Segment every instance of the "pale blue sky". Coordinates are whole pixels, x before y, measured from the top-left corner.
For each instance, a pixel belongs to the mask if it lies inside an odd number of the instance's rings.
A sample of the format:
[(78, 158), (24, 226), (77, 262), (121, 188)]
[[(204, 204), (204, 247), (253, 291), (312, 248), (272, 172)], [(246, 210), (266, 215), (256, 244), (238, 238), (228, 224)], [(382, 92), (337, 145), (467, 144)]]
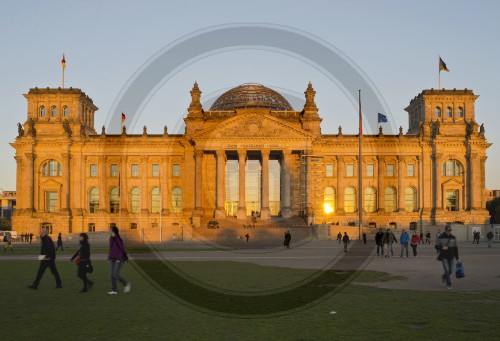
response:
[[(15, 172), (14, 151), (8, 144), (17, 134), (16, 124), (26, 120), (26, 104), (23, 95), (31, 87), (59, 87), (61, 72), (60, 61), (63, 51), (67, 58), (66, 85), (83, 89), (100, 109), (97, 113), (96, 127), (99, 132), (113, 103), (124, 84), (141, 65), (156, 52), (177, 38), (208, 26), (231, 23), (269, 23), (290, 26), (310, 33), (330, 43), (348, 55), (375, 83), (385, 100), (397, 126), (407, 127), (407, 116), (404, 107), (424, 88), (437, 88), (437, 57), (440, 53), (452, 72), (443, 74), (442, 86), (448, 88), (470, 88), (481, 96), (476, 103), (476, 120), (486, 125), (486, 137), (495, 144), (488, 150), (487, 173), (487, 188), (500, 188), (496, 172), (500, 165), (500, 134), (495, 133), (499, 123), (497, 106), (497, 81), (500, 77), (500, 68), (498, 64), (500, 27), (498, 16), (500, 5), (494, 1), (422, 1), (414, 2), (392, 1), (205, 1), (18, 1), (0, 5), (0, 89), (1, 99), (0, 152), (3, 160), (0, 169), (0, 189), (15, 189)], [(302, 96), (308, 81), (312, 81), (317, 93), (317, 103), (323, 118), (323, 133), (336, 133), (338, 125), (342, 125), (345, 133), (356, 133), (356, 109), (340, 90), (323, 75), (303, 62), (274, 52), (244, 50), (218, 54), (199, 61), (181, 71), (161, 88), (145, 108), (134, 131), (139, 132), (148, 124), (150, 132), (161, 132), (165, 123), (172, 132), (190, 102), (189, 91), (195, 79), (205, 94), (213, 94), (241, 83), (256, 82)]]

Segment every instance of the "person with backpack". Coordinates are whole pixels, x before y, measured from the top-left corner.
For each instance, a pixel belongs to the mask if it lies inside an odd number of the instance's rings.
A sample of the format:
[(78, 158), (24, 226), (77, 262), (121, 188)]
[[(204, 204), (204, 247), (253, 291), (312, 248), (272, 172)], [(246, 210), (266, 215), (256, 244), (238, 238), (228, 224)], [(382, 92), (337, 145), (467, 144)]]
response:
[(408, 252), (408, 246), (410, 239), (410, 237), (407, 232), (403, 229), (401, 234), (400, 237), (401, 253), (400, 257), (402, 258), (404, 253), (405, 248), (406, 250), (406, 255), (407, 259), (409, 257)]
[(75, 262), (78, 267), (78, 276), (83, 282), (83, 289), (79, 292), (83, 293), (88, 292), (88, 288), (93, 286), (93, 282), (87, 278), (87, 273), (93, 273), (93, 268), (90, 259), (90, 245), (88, 241), (88, 233), (79, 233), (80, 241), (79, 239), (80, 246), (79, 248), (72, 257), (70, 261), (76, 260)]
[(340, 231), (339, 231), (337, 235), (337, 240), (339, 244), (339, 246), (342, 241), (342, 235)]
[(107, 294), (113, 295), (117, 295), (117, 281), (121, 282), (124, 286), (124, 293), (130, 292), (131, 288), (131, 283), (123, 278), (120, 274), (121, 267), (123, 263), (128, 260), (128, 256), (126, 250), (125, 252), (123, 241), (116, 226), (111, 226), (111, 235), (109, 241), (109, 253), (108, 257), (111, 280), (112, 290)]
[(382, 255), (380, 256), (384, 256), (384, 233), (381, 227), (378, 232), (377, 232), (375, 236), (375, 240), (377, 247), (377, 256)]
[(444, 272), (442, 279), (443, 283), (446, 283), (448, 289), (452, 289), (451, 276), (454, 266), (455, 260), (459, 263), (458, 247), (456, 238), (452, 234), (452, 229), (451, 225), (446, 225), (445, 230), (436, 241), (436, 247), (439, 251), (439, 255), (437, 259), (441, 261), (443, 266)]
[(39, 258), (40, 260), (40, 265), (37, 274), (36, 278), (32, 284), (27, 287), (36, 290), (44, 273), (47, 268), (50, 268), (51, 272), (54, 276), (56, 281), (56, 289), (62, 289), (62, 284), (61, 279), (58, 272), (55, 264), (56, 254), (54, 244), (52, 240), (48, 234), (47, 228), (42, 228), (40, 235), (41, 246), (41, 250)]
[(344, 246), (344, 252), (347, 252), (347, 248), (349, 243), (350, 243), (349, 237), (345, 231), (344, 234), (342, 238), (342, 239)]
[(414, 231), (410, 241), (411, 246), (413, 250), (413, 255), (415, 259), (417, 256), (417, 248), (421, 241), (421, 239), (418, 234)]
[(492, 242), (494, 235), (492, 231), (490, 231), (487, 233), (487, 237), (486, 235), (488, 242), (488, 248), (491, 248)]

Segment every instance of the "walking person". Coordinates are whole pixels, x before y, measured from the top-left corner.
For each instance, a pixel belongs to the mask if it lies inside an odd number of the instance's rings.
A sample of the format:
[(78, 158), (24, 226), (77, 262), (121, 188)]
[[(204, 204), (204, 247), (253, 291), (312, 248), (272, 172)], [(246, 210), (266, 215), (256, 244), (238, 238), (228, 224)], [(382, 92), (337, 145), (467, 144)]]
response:
[(407, 259), (409, 257), (408, 252), (408, 246), (410, 239), (410, 237), (408, 233), (403, 229), (401, 234), (400, 237), (401, 253), (400, 257), (402, 258), (404, 253), (404, 250), (406, 250), (406, 255)]
[(112, 290), (107, 294), (113, 295), (117, 295), (117, 281), (121, 282), (124, 286), (124, 292), (126, 293), (131, 290), (131, 283), (124, 279), (120, 274), (121, 267), (124, 261), (128, 260), (127, 254), (125, 251), (123, 241), (116, 226), (112, 226), (111, 231), (111, 235), (109, 241), (109, 253), (108, 257), (111, 279)]
[(365, 232), (364, 231), (362, 235), (363, 239), (363, 242), (366, 246), (367, 236)]
[(246, 241), (248, 243), (250, 235), (248, 233), (245, 235)]
[(62, 234), (60, 232), (58, 235), (57, 241), (57, 245), (56, 250), (57, 252), (60, 247), (63, 252), (64, 252), (64, 250), (62, 238)]
[(443, 234), (439, 238), (436, 242), (436, 246), (441, 250), (437, 259), (442, 261), (444, 272), (442, 279), (443, 283), (446, 283), (448, 289), (452, 289), (451, 274), (453, 271), (455, 260), (459, 263), (458, 247), (456, 238), (452, 234), (452, 229), (451, 225), (447, 225)]
[(425, 243), (427, 244), (431, 244), (431, 235), (429, 231), (427, 231), (426, 236)]
[[(41, 249), (40, 255), (39, 257), (40, 261), (40, 265), (37, 273), (36, 278), (32, 284), (27, 287), (36, 290), (44, 273), (47, 268), (50, 268), (51, 272), (55, 278), (56, 284), (56, 289), (62, 288), (62, 284), (61, 279), (58, 272), (55, 264), (56, 254), (55, 248), (52, 239), (48, 236), (48, 232), (47, 228), (42, 228), (40, 233)], [(30, 233), (30, 241), (32, 235)]]
[(377, 256), (382, 255), (380, 256), (384, 256), (384, 233), (381, 227), (378, 232), (377, 232), (375, 236), (375, 240), (377, 247)]
[(4, 237), (3, 242), (4, 240), (4, 251), (5, 253), (7, 249), (10, 249), (11, 253), (13, 252), (12, 243), (12, 238), (11, 234), (7, 232)]
[(487, 237), (486, 235), (488, 242), (488, 248), (491, 248), (492, 242), (494, 236), (492, 231), (490, 231), (487, 233)]
[(387, 229), (386, 233), (384, 235), (384, 253), (386, 258), (388, 258), (392, 256), (394, 256), (393, 247), (393, 243), (397, 243), (396, 237), (390, 229)]
[(290, 248), (291, 235), (289, 231), (287, 231), (284, 236), (284, 244), (286, 248)]
[(32, 244), (33, 234), (34, 233), (30, 233), (29, 236), (29, 243)]
[(344, 246), (344, 252), (347, 252), (347, 248), (349, 243), (350, 243), (349, 237), (345, 231), (344, 234), (342, 238), (342, 239)]
[(424, 236), (423, 231), (421, 231), (419, 237), (421, 245), (422, 244), (424, 244)]
[(88, 292), (89, 287), (92, 287), (93, 284), (94, 283), (87, 278), (87, 273), (91, 273), (93, 271), (90, 259), (90, 245), (88, 241), (88, 233), (80, 233), (79, 238), (80, 247), (79, 248), (72, 257), (71, 260), (72, 261), (76, 259), (76, 263), (78, 267), (77, 276), (82, 280), (83, 284), (83, 289), (79, 292), (83, 293)]
[(342, 235), (340, 231), (339, 231), (337, 235), (337, 240), (339, 244), (339, 246), (342, 241)]
[(421, 239), (418, 234), (414, 231), (412, 236), (411, 237), (410, 243), (413, 250), (413, 255), (415, 259), (417, 256), (417, 248), (421, 241)]

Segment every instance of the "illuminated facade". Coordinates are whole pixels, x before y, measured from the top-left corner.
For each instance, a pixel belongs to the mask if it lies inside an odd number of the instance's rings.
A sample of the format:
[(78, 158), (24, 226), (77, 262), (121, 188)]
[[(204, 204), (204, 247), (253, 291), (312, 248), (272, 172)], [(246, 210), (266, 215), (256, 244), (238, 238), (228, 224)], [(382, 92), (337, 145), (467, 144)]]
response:
[[(18, 136), (12, 144), (16, 151), (17, 169), (17, 207), (13, 223), (17, 231), (36, 230), (41, 226), (51, 227), (53, 232), (106, 231), (112, 223), (127, 228), (152, 229), (180, 225), (203, 226), (208, 219), (236, 219), (244, 221), (253, 213), (262, 221), (300, 216), (310, 222), (340, 224), (358, 223), (358, 136), (343, 133), (340, 127), (338, 134), (329, 135), (321, 134), (321, 120), (315, 102), (315, 92), (310, 83), (305, 92), (304, 109), (297, 111), (277, 92), (258, 84), (245, 84), (230, 90), (218, 98), (209, 110), (204, 110), (200, 102), (201, 92), (196, 83), (192, 90), (184, 134), (169, 134), (166, 127), (163, 134), (149, 134), (145, 126), (142, 134), (128, 134), (124, 128), (121, 134), (107, 134), (104, 128), (99, 133), (94, 130), (94, 116), (97, 108), (89, 97), (79, 89), (31, 89), (25, 96), (28, 102), (27, 121), (18, 127)], [(423, 90), (408, 106), (409, 126), (405, 134), (401, 128), (398, 135), (365, 135), (363, 139), (362, 173), (363, 225), (368, 226), (407, 226), (413, 223), (422, 226), (456, 222), (483, 224), (489, 219), (485, 206), (485, 166), (487, 143), (483, 129), (475, 121), (474, 101), (478, 98), (471, 90)]]

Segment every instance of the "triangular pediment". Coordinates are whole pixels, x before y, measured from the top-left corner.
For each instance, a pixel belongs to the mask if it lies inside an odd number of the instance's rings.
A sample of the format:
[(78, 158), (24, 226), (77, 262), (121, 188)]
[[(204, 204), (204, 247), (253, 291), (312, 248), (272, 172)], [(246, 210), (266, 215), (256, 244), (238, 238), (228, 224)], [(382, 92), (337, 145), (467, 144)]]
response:
[(463, 182), (458, 178), (452, 178), (442, 183), (443, 188), (444, 187), (459, 187), (463, 186)]
[(194, 139), (223, 139), (246, 138), (264, 138), (268, 139), (277, 138), (302, 139), (311, 139), (315, 136), (307, 131), (293, 126), (279, 119), (266, 114), (254, 113), (236, 115), (213, 128), (205, 130), (197, 134)]

